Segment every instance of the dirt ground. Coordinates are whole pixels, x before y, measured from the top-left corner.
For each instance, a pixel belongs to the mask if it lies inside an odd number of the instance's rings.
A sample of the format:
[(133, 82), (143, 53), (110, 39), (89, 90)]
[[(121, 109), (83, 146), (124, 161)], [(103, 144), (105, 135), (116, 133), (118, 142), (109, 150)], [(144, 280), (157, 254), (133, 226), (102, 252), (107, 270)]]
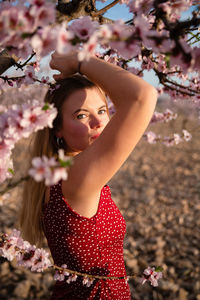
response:
[[(146, 283), (142, 286), (137, 280), (129, 280), (133, 300), (159, 300), (163, 299), (174, 300), (200, 300), (200, 129), (200, 121), (198, 117), (199, 112), (194, 105), (180, 104), (178, 102), (160, 101), (156, 110), (161, 111), (167, 107), (178, 113), (178, 118), (166, 124), (162, 123), (149, 125), (149, 130), (155, 131), (163, 136), (181, 132), (182, 129), (187, 129), (194, 136), (190, 142), (183, 142), (173, 147), (167, 147), (161, 143), (150, 145), (142, 138), (128, 159), (109, 183), (113, 197), (125, 218), (127, 226), (127, 232), (124, 243), (124, 252), (127, 274), (136, 274), (140, 275), (147, 266), (161, 265), (164, 269), (163, 278), (160, 282), (159, 286), (155, 288)], [(5, 258), (0, 258), (0, 300), (48, 299), (54, 283), (51, 270), (40, 275), (15, 266), (15, 262), (8, 262)], [(9, 197), (0, 208), (0, 232), (8, 232), (12, 228), (16, 227), (17, 217), (17, 211), (20, 203), (21, 187), (17, 187), (11, 191)], [(26, 160), (25, 144), (23, 140), (17, 147), (15, 151), (16, 160), (15, 165), (18, 175), (23, 169), (23, 165)]]

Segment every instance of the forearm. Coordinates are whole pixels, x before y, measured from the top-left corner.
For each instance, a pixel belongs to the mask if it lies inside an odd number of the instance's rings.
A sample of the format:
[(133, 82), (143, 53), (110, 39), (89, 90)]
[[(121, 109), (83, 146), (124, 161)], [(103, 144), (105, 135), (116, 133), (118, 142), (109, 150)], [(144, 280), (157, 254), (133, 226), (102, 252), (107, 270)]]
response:
[(154, 88), (149, 84), (142, 79), (121, 68), (105, 61), (92, 56), (89, 61), (83, 61), (80, 67), (80, 71), (85, 75), (93, 82), (100, 86), (110, 98), (113, 102), (117, 109), (123, 106), (128, 106), (135, 101), (145, 101), (145, 99), (151, 97), (151, 94), (155, 96), (156, 93)]

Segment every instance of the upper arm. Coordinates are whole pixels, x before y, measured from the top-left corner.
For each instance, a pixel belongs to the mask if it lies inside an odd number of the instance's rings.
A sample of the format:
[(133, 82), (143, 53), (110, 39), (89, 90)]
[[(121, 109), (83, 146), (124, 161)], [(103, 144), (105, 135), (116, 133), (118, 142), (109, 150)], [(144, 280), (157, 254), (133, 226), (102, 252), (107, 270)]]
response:
[(95, 140), (90, 146), (75, 157), (74, 162), (69, 171), (68, 181), (63, 182), (63, 191), (65, 195), (74, 198), (85, 198), (89, 193), (92, 195), (111, 179), (111, 178), (118, 170), (127, 158), (136, 145), (143, 134), (151, 119), (155, 106), (157, 98), (157, 94), (152, 88), (152, 92), (147, 92), (145, 100), (133, 101), (132, 105), (121, 107), (115, 114), (109, 122), (98, 139)]

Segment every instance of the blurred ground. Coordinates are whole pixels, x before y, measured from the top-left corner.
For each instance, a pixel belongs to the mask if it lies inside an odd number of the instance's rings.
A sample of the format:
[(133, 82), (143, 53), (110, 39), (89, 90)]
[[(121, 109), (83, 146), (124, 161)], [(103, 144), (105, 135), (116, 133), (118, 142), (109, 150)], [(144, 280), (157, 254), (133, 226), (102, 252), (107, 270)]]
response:
[[(169, 135), (175, 132), (180, 134), (182, 129), (186, 129), (193, 134), (192, 140), (169, 148), (162, 144), (150, 145), (142, 138), (127, 161), (109, 183), (112, 191), (113, 199), (119, 207), (127, 222), (127, 232), (124, 244), (124, 252), (127, 274), (135, 273), (140, 275), (147, 266), (161, 265), (164, 269), (163, 279), (158, 287), (154, 288), (147, 283), (141, 286), (136, 279), (129, 282), (133, 300), (167, 299), (172, 300), (200, 300), (200, 137), (198, 112), (194, 105), (181, 104), (163, 101), (158, 104), (156, 110), (161, 111), (167, 107), (179, 114), (177, 119), (167, 124), (159, 123), (148, 128), (162, 135)], [(48, 299), (54, 283), (51, 270), (40, 275), (15, 266), (15, 262), (9, 262), (0, 257), (0, 300)], [(0, 208), (0, 232), (6, 232), (17, 226), (17, 211), (20, 203), (21, 187), (12, 190), (9, 197)], [(14, 156), (16, 157), (15, 168), (18, 174), (22, 173), (26, 161), (25, 142), (21, 141), (17, 146)]]

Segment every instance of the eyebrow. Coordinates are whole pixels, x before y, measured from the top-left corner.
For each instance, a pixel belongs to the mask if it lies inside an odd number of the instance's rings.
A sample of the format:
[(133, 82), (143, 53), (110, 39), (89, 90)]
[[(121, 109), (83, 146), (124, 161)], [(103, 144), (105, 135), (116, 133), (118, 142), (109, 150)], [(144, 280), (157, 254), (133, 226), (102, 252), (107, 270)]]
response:
[[(88, 112), (88, 110), (83, 108), (79, 109), (77, 109), (73, 114), (73, 115), (81, 111), (85, 111)], [(98, 110), (99, 110), (105, 107), (106, 109), (106, 105), (104, 105), (98, 108)]]

